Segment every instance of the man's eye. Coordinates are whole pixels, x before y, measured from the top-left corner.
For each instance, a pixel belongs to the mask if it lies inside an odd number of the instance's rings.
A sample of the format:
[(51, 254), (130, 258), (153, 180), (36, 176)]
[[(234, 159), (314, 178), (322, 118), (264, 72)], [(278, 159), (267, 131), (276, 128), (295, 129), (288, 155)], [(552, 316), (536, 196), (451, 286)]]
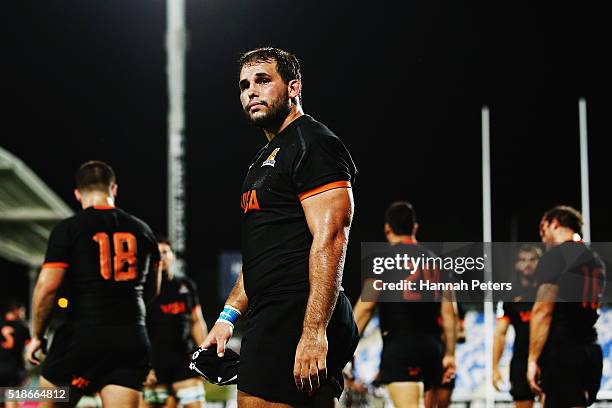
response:
[(270, 82), (270, 80), (266, 78), (263, 78), (261, 82), (265, 84)]

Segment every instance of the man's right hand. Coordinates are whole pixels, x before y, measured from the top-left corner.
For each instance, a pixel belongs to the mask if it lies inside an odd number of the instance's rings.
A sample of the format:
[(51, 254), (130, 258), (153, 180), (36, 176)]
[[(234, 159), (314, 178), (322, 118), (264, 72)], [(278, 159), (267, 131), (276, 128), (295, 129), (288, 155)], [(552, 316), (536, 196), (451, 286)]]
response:
[(366, 386), (360, 381), (355, 378), (348, 367), (348, 366), (341, 372), (344, 378), (345, 388), (353, 391), (358, 393), (365, 394), (368, 390)]
[(493, 378), (492, 380), (494, 388), (499, 392), (501, 392), (501, 384), (503, 384), (503, 379), (500, 371), (499, 368), (495, 367), (493, 369)]
[(157, 383), (157, 378), (154, 370), (152, 369), (151, 369), (144, 383), (142, 384), (146, 387), (152, 387), (156, 385)]
[(224, 355), (226, 343), (228, 342), (231, 337), (233, 333), (233, 327), (226, 323), (220, 322), (216, 322), (215, 324), (204, 341), (200, 346), (202, 348), (207, 349), (216, 344), (217, 348), (217, 354), (220, 358)]
[(32, 337), (26, 348), (26, 357), (28, 361), (32, 364), (36, 366), (40, 365), (40, 359), (35, 355), (39, 351), (45, 352), (44, 341), (36, 337)]

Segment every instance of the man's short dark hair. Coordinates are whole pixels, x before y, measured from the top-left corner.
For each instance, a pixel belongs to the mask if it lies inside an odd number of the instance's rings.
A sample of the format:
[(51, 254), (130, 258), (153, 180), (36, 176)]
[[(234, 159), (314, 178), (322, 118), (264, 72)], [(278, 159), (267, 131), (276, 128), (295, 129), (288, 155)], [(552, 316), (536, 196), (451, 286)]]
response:
[(542, 255), (542, 251), (540, 247), (533, 245), (524, 245), (520, 247), (518, 253), (517, 251), (517, 256), (518, 258), (518, 254), (526, 252), (535, 254), (539, 259)]
[(4, 317), (5, 313), (11, 312), (15, 310), (25, 306), (24, 302), (15, 298), (13, 298), (9, 297), (0, 301), (0, 318)]
[(581, 235), (582, 235), (583, 223), (582, 214), (573, 207), (565, 205), (558, 205), (547, 211), (544, 215), (542, 219), (549, 223), (555, 220), (562, 226), (568, 228)]
[(83, 164), (76, 173), (76, 186), (79, 191), (107, 191), (112, 185), (116, 183), (116, 177), (112, 168), (107, 164), (101, 161), (90, 161)]
[(171, 241), (166, 237), (158, 237), (158, 244), (163, 244), (167, 245), (174, 253), (174, 249)]
[(399, 235), (412, 235), (413, 233), (416, 222), (416, 215), (412, 205), (408, 202), (404, 201), (399, 201), (391, 204), (386, 211), (385, 216), (385, 222), (388, 223), (394, 234)]
[(301, 80), (302, 77), (301, 72), (300, 63), (295, 55), (281, 49), (272, 47), (262, 47), (246, 52), (239, 57), (238, 64), (238, 72), (240, 75), (240, 72), (245, 65), (261, 62), (271, 63), (275, 60), (278, 73), (286, 84), (293, 80)]

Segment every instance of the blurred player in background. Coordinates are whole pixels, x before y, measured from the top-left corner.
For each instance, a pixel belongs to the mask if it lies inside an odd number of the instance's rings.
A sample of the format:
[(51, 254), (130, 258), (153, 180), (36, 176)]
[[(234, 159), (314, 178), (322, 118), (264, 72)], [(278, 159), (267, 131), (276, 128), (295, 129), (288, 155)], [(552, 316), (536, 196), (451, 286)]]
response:
[(145, 406), (158, 407), (175, 407), (179, 405), (185, 408), (198, 408), (204, 405), (205, 395), (203, 381), (189, 370), (189, 353), (206, 338), (207, 328), (203, 317), (195, 283), (185, 276), (178, 276), (173, 272), (174, 252), (170, 242), (166, 240), (160, 240), (159, 249), (161, 256), (162, 283), (160, 294), (148, 307), (147, 325), (152, 347), (152, 369), (146, 379), (144, 393)]
[(544, 396), (545, 408), (582, 407), (591, 405), (596, 399), (602, 377), (603, 359), (601, 346), (597, 342), (597, 332), (594, 326), (599, 316), (599, 305), (605, 289), (606, 279), (605, 265), (597, 253), (581, 241), (583, 222), (581, 213), (569, 206), (557, 206), (546, 212), (540, 223), (540, 235), (548, 250), (540, 259), (536, 273), (539, 284), (536, 300), (532, 310), (530, 329), (530, 343), (528, 361), (528, 381), (533, 391)]
[[(140, 399), (140, 390), (149, 370), (150, 344), (145, 325), (145, 301), (150, 301), (159, 293), (160, 277), (158, 266), (160, 257), (156, 238), (149, 227), (142, 221), (114, 206), (117, 189), (115, 173), (106, 163), (92, 160), (82, 165), (77, 172), (75, 196), (84, 210), (58, 224), (51, 233), (45, 259), (34, 290), (32, 311), (33, 336), (28, 348), (28, 358), (34, 364), (41, 364), (35, 353), (44, 350), (44, 340), (59, 289), (62, 284), (69, 301), (66, 323), (55, 333), (51, 347), (42, 367), (40, 381), (42, 387), (70, 386), (70, 406), (76, 405), (82, 395), (99, 391), (105, 407), (137, 407)], [(52, 403), (44, 402), (41, 407), (52, 406)]]
[(541, 253), (541, 249), (535, 246), (525, 246), (519, 249), (514, 267), (518, 277), (519, 290), (515, 293), (514, 302), (499, 303), (499, 316), (496, 323), (493, 351), (493, 385), (500, 392), (500, 386), (503, 381), (499, 367), (499, 363), (505, 347), (505, 339), (508, 328), (511, 324), (514, 328), (515, 336), (510, 367), (510, 380), (511, 388), (510, 392), (517, 408), (529, 408), (533, 406), (534, 395), (530, 388), (526, 377), (529, 346), (529, 326), (533, 301), (535, 297), (537, 282), (535, 272)]
[[(23, 385), (27, 377), (25, 362), (25, 350), (26, 346), (30, 340), (30, 333), (27, 325), (25, 322), (25, 308), (23, 304), (13, 299), (5, 299), (0, 304), (0, 387), (18, 387)], [(4, 407), (9, 408), (15, 408), (19, 405), (15, 402), (6, 402)]]
[[(426, 408), (436, 406), (435, 396), (430, 390), (433, 386), (451, 381), (455, 373), (456, 309), (452, 292), (446, 292), (435, 298), (430, 294), (411, 291), (407, 300), (404, 293), (398, 292), (399, 298), (392, 302), (382, 302), (370, 301), (374, 295), (365, 283), (363, 293), (353, 310), (360, 334), (365, 328), (378, 304), (380, 327), (383, 339), (383, 347), (380, 370), (380, 383), (386, 384), (392, 401), (396, 408), (407, 408), (418, 407), (421, 395), (421, 383), (424, 383)], [(417, 243), (416, 236), (418, 228), (415, 211), (409, 202), (395, 202), (387, 210), (385, 216), (385, 234), (389, 243), (400, 251), (416, 258), (423, 255), (432, 256), (431, 252)], [(429, 273), (423, 269), (415, 272), (412, 276), (422, 279)]]

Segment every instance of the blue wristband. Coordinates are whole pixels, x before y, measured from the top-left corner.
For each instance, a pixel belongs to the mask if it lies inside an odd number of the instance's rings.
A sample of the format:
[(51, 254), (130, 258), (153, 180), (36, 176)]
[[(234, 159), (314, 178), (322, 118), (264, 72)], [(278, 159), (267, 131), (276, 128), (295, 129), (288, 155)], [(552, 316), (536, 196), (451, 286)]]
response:
[(230, 325), (233, 327), (235, 322), (241, 317), (241, 312), (237, 309), (229, 305), (225, 305), (223, 310), (218, 317), (217, 322), (222, 322)]

